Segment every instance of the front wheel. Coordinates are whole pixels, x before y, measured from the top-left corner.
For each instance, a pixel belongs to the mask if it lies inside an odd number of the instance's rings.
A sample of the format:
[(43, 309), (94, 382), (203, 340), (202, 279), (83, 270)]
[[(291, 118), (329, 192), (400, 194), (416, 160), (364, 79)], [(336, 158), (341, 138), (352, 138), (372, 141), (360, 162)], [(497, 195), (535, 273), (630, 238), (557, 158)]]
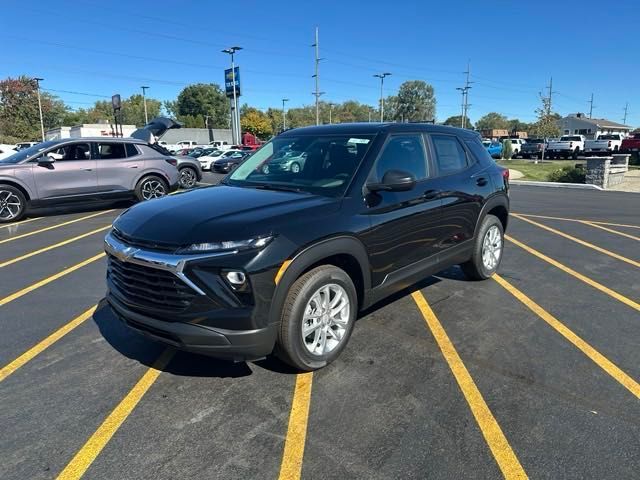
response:
[(297, 162), (293, 162), (291, 165), (291, 172), (296, 174), (300, 172), (300, 166)]
[(26, 199), (23, 193), (18, 189), (10, 185), (0, 185), (0, 223), (7, 223), (20, 220), (24, 216), (26, 209)]
[(349, 275), (341, 269), (331, 265), (317, 267), (301, 276), (290, 288), (283, 308), (276, 352), (281, 359), (295, 368), (304, 371), (310, 371), (321, 368), (335, 360), (345, 347), (354, 328), (358, 307), (357, 293)]
[(141, 201), (148, 200), (165, 196), (168, 192), (168, 185), (163, 179), (155, 175), (149, 175), (141, 180), (136, 187), (135, 192), (136, 197)]
[(475, 240), (472, 256), (470, 260), (461, 265), (462, 270), (469, 279), (474, 280), (482, 280), (490, 278), (497, 270), (501, 262), (504, 242), (504, 230), (502, 224), (498, 218), (493, 215), (487, 215), (482, 222)]

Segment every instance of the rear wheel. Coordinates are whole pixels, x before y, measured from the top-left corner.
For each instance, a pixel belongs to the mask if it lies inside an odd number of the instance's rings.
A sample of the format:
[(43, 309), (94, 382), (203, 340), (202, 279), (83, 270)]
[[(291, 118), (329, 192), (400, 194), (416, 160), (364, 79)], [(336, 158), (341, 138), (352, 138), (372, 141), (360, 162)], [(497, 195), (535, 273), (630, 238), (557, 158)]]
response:
[(300, 166), (297, 162), (293, 162), (291, 165), (291, 172), (294, 173), (299, 173), (300, 171)]
[(24, 216), (26, 209), (26, 199), (23, 193), (18, 189), (9, 185), (0, 185), (0, 223), (7, 223), (20, 220)]
[(499, 219), (493, 215), (487, 215), (483, 220), (479, 229), (475, 242), (472, 256), (470, 260), (461, 265), (462, 270), (469, 279), (476, 280), (483, 280), (491, 277), (497, 270), (501, 262), (504, 242), (504, 232), (503, 227)]
[(300, 370), (309, 371), (323, 367), (337, 358), (345, 347), (354, 327), (358, 305), (356, 290), (349, 275), (341, 269), (331, 265), (325, 265), (313, 269), (300, 277), (290, 288), (283, 309), (276, 353), (283, 361)]
[(167, 182), (160, 177), (155, 175), (149, 175), (141, 180), (136, 187), (135, 192), (136, 197), (141, 201), (148, 200), (165, 196), (168, 192), (168, 187)]
[(186, 189), (191, 189), (196, 185), (197, 181), (197, 173), (194, 168), (189, 167), (185, 167), (180, 170), (180, 178), (179, 183), (181, 188)]

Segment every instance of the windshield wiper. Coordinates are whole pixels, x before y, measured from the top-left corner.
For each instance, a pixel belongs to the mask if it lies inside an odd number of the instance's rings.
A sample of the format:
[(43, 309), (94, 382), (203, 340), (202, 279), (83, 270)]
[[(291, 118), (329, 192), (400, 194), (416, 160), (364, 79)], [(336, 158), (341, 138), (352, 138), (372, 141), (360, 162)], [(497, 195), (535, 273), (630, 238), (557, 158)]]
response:
[(299, 188), (286, 186), (282, 185), (264, 184), (251, 184), (246, 186), (253, 188), (266, 190), (283, 191), (299, 193), (310, 193), (306, 191)]

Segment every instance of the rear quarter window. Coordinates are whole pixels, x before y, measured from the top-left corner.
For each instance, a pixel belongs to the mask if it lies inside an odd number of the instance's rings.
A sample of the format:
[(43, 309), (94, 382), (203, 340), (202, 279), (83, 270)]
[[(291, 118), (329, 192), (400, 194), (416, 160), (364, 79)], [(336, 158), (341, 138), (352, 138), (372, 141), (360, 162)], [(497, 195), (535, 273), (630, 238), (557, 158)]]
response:
[[(485, 164), (489, 162), (493, 162), (492, 158), (488, 152), (479, 141), (472, 139), (466, 139), (465, 143), (471, 154), (475, 160), (482, 164)], [(492, 144), (492, 146), (497, 146), (500, 144)]]
[(126, 153), (127, 157), (132, 157), (140, 154), (139, 150), (137, 148), (134, 144), (128, 143), (126, 145)]

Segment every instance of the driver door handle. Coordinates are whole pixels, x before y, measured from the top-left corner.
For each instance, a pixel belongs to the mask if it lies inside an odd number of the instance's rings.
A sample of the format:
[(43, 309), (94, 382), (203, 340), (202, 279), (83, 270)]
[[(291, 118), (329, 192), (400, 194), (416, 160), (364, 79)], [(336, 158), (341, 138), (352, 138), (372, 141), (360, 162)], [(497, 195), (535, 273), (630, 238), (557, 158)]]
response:
[(426, 191), (423, 196), (425, 199), (430, 200), (434, 199), (438, 197), (441, 191), (432, 189)]
[(81, 170), (85, 171), (89, 171), (89, 172), (93, 170), (92, 168), (81, 168)]
[(127, 168), (137, 169), (138, 167), (138, 165), (131, 165)]

